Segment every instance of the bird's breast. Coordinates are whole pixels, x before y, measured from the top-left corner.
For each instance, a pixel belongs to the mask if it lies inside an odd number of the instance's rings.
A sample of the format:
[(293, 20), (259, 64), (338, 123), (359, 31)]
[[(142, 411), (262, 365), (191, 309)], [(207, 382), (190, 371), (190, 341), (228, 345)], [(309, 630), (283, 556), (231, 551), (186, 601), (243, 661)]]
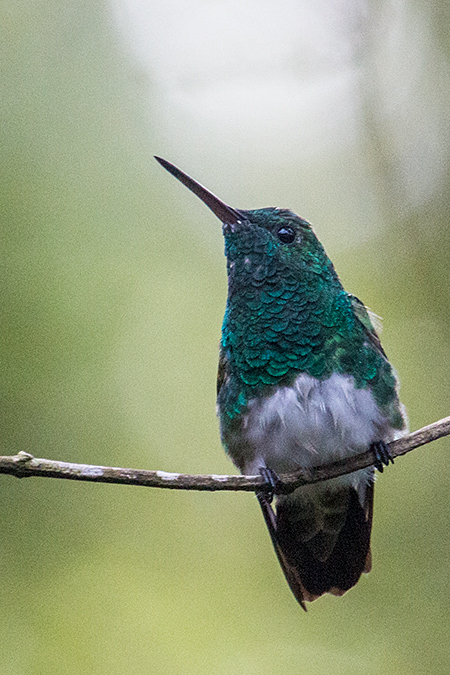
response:
[(281, 387), (269, 396), (251, 399), (238, 427), (228, 439), (224, 439), (230, 456), (244, 473), (256, 474), (261, 466), (268, 466), (278, 473), (288, 473), (300, 468), (326, 463), (367, 449), (372, 442), (380, 440), (389, 441), (393, 435), (388, 421), (381, 413), (369, 388), (355, 388), (353, 377), (335, 373), (326, 379), (320, 380), (305, 374), (298, 375), (292, 386)]

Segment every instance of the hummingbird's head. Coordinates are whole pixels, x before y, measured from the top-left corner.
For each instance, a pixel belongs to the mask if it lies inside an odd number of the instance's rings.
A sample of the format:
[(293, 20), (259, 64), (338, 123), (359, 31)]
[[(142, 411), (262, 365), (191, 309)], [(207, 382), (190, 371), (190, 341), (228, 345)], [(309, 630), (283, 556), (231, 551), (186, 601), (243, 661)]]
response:
[(231, 208), (200, 184), (172, 164), (161, 158), (155, 157), (160, 164), (202, 200), (223, 223), (223, 232), (225, 239), (225, 251), (232, 270), (234, 261), (245, 259), (247, 265), (251, 263), (258, 264), (256, 259), (267, 256), (276, 260), (281, 267), (301, 269), (310, 268), (315, 272), (328, 268), (331, 264), (323, 248), (314, 233), (309, 223), (289, 210), (277, 208), (266, 208), (254, 210), (242, 210)]
[(268, 254), (276, 254), (289, 265), (300, 259), (308, 257), (312, 254), (324, 253), (322, 248), (309, 223), (290, 210), (272, 207), (253, 210), (238, 210), (242, 220), (235, 224), (230, 226), (224, 222), (223, 230), (227, 245), (227, 249), (236, 248), (236, 254), (241, 247), (244, 253), (249, 251), (262, 252), (263, 246)]

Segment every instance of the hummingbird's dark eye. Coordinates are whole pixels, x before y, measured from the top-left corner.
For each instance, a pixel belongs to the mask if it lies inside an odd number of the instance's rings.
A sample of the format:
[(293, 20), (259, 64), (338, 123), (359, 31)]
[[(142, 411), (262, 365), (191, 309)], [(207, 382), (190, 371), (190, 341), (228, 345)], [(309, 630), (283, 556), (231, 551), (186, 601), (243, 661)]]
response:
[(295, 238), (295, 232), (293, 228), (284, 226), (278, 230), (277, 235), (279, 239), (282, 243), (289, 244), (293, 242)]

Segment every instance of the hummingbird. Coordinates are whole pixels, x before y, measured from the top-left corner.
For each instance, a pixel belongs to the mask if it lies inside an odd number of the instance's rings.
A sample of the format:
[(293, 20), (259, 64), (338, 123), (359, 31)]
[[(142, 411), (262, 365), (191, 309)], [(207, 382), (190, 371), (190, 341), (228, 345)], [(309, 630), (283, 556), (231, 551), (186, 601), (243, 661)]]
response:
[[(375, 466), (380, 471), (393, 460), (386, 444), (406, 431), (406, 414), (398, 396), (398, 378), (384, 351), (374, 325), (373, 315), (357, 297), (345, 291), (332, 263), (308, 222), (287, 209), (271, 207), (252, 210), (232, 209), (197, 182), (165, 159), (155, 157), (159, 163), (205, 203), (222, 223), (227, 264), (228, 294), (221, 335), (217, 387), (217, 406), (222, 444), (235, 465), (245, 475), (262, 474), (266, 485), (256, 493), (277, 556), (291, 590), (302, 608), (325, 593), (341, 596), (371, 569), (370, 539), (372, 523)], [(376, 461), (373, 467), (318, 483), (302, 486), (287, 494), (277, 494), (278, 475), (325, 464), (372, 448)], [(275, 493), (276, 511), (271, 507)]]

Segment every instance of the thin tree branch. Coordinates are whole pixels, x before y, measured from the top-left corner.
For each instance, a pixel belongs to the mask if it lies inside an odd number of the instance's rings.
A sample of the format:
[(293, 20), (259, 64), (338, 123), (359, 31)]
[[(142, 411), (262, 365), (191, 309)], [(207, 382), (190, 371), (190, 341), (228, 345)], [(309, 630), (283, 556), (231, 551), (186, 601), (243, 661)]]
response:
[[(37, 458), (23, 451), (14, 456), (0, 456), (0, 474), (8, 474), (21, 478), (35, 476), (48, 477), (81, 481), (122, 484), (173, 489), (211, 491), (221, 490), (242, 491), (254, 491), (265, 484), (261, 476), (211, 475), (193, 475), (164, 472), (79, 464)], [(290, 492), (297, 487), (330, 479), (374, 465), (375, 457), (373, 450), (368, 451), (325, 465), (280, 476), (281, 481), (280, 492)], [(388, 444), (390, 453), (393, 458), (403, 455), (418, 447), (444, 436), (450, 435), (450, 416)]]

